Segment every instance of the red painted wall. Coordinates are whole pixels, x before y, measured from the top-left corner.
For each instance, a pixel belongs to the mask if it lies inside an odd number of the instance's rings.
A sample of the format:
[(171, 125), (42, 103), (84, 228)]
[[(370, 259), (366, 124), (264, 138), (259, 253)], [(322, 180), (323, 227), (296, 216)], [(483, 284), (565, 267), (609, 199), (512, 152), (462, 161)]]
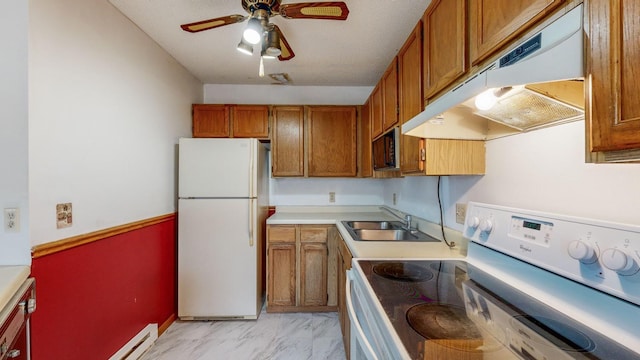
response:
[(32, 263), (32, 275), (36, 280), (37, 309), (31, 320), (32, 360), (66, 359), (108, 359), (149, 323), (157, 323), (159, 326), (176, 313), (176, 221), (174, 217), (167, 221), (60, 252), (34, 259)]

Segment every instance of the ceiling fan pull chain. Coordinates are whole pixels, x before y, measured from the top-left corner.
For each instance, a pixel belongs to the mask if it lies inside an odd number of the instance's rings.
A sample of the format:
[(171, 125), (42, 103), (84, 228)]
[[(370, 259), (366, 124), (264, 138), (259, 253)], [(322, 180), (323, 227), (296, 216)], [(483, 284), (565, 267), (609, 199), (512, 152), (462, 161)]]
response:
[(264, 57), (260, 56), (259, 74), (259, 77), (264, 77), (264, 69), (263, 58)]

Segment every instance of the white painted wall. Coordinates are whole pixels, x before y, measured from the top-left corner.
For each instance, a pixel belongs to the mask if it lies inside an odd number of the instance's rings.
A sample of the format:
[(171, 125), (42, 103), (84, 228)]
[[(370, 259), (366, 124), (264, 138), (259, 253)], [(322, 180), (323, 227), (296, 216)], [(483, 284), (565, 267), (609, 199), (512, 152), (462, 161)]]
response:
[(450, 189), (445, 224), (462, 229), (455, 225), (455, 202), (477, 201), (617, 222), (640, 225), (640, 164), (587, 164), (584, 160), (584, 121), (576, 122), (487, 142), (487, 174), (482, 177), (450, 177)]
[[(455, 204), (475, 201), (630, 224), (640, 225), (640, 164), (589, 164), (584, 162), (584, 121), (570, 123), (486, 142), (487, 156), (486, 176), (442, 176), (441, 195), (444, 209), (445, 225), (461, 231), (463, 226), (455, 223)], [(410, 178), (385, 180), (384, 191), (384, 204), (439, 223), (437, 192), (437, 177), (408, 177)], [(397, 192), (397, 205), (392, 205), (392, 195)]]
[(19, 208), (20, 216), (19, 232), (6, 232), (0, 226), (0, 265), (23, 265), (31, 263), (29, 237), (28, 176), (28, 135), (27, 130), (28, 120), (27, 64), (28, 48), (27, 44), (28, 28), (28, 3), (24, 1), (1, 1), (0, 6), (0, 45), (2, 52), (0, 59), (0, 115), (0, 192), (0, 218), (4, 213), (3, 208)]
[[(203, 85), (145, 34), (105, 0), (31, 0), (29, 11), (29, 199), (32, 246), (176, 211), (176, 145), (178, 137), (191, 135), (191, 104), (203, 100)], [(73, 203), (73, 227), (56, 230), (55, 205), (64, 202)], [(7, 35), (21, 35), (13, 29)]]
[[(324, 178), (272, 178), (270, 182), (270, 204), (274, 206), (286, 205), (340, 206), (349, 205), (381, 205), (384, 203), (383, 196), (383, 181), (371, 179)], [(335, 192), (335, 203), (329, 203), (329, 192)]]

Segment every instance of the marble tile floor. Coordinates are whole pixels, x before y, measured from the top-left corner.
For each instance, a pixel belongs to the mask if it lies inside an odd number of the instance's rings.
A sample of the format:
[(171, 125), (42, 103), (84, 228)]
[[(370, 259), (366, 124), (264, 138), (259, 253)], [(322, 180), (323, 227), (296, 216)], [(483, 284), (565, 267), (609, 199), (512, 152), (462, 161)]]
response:
[(337, 313), (267, 313), (263, 310), (258, 320), (220, 321), (198, 321), (194, 322), (176, 321), (158, 338), (153, 346), (142, 356), (141, 360), (216, 360), (220, 359), (249, 360), (346, 360)]

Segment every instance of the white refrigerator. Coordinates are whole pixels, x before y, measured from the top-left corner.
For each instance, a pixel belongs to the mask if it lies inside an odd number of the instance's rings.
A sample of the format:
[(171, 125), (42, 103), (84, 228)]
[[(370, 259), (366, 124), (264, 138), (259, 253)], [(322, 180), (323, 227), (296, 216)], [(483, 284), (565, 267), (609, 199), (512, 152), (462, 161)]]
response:
[(178, 317), (183, 320), (234, 319), (257, 319), (263, 303), (265, 235), (264, 223), (268, 213), (268, 151), (257, 139), (212, 139), (180, 138), (179, 143), (178, 218)]

